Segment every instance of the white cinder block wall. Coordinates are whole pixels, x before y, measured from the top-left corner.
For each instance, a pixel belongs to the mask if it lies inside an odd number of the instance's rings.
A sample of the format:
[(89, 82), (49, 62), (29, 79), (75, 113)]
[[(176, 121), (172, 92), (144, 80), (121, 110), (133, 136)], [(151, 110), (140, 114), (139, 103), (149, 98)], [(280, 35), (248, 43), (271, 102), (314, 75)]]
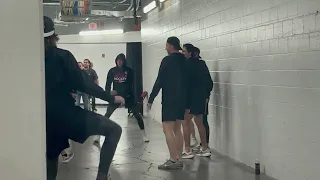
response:
[[(148, 14), (148, 19), (142, 23), (144, 89), (151, 91), (161, 60), (166, 54), (164, 49), (166, 38), (170, 36), (178, 36), (183, 43), (191, 42), (202, 50), (201, 55), (205, 59), (215, 83), (215, 87), (211, 97), (210, 114), (209, 121), (211, 128), (211, 147), (224, 154), (249, 166), (253, 166), (256, 159), (259, 159), (268, 175), (281, 180), (316, 180), (320, 179), (318, 172), (320, 168), (320, 88), (320, 16), (317, 12), (320, 8), (320, 0), (167, 0), (160, 12), (157, 8)], [(161, 121), (161, 95), (156, 100), (153, 107), (153, 114), (157, 120)]]

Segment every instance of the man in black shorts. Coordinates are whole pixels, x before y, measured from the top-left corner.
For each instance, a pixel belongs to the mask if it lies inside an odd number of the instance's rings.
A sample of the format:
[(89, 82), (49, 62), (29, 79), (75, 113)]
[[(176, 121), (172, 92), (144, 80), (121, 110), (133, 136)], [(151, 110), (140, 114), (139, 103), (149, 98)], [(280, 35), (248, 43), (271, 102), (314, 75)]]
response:
[[(149, 142), (149, 138), (148, 140), (145, 130), (144, 122), (141, 114), (140, 113), (140, 107), (135, 101), (133, 90), (134, 84), (134, 76), (133, 71), (131, 68), (127, 67), (127, 63), (125, 55), (121, 53), (116, 57), (115, 61), (116, 67), (111, 68), (108, 73), (107, 78), (106, 84), (105, 88), (106, 92), (110, 92), (111, 95), (118, 95), (126, 99), (126, 108), (130, 108), (132, 110), (133, 114), (136, 119), (142, 134), (143, 140), (145, 142)], [(105, 116), (108, 118), (112, 115), (115, 110), (119, 107), (119, 104), (109, 103)], [(98, 138), (94, 140), (97, 142), (99, 141), (99, 137), (96, 137)], [(111, 85), (113, 85), (113, 89), (111, 92)]]
[(172, 169), (181, 169), (183, 166), (181, 159), (182, 152), (183, 146), (183, 138), (181, 130), (181, 124), (184, 117), (185, 108), (186, 104), (186, 80), (185, 57), (178, 51), (181, 49), (180, 44), (180, 40), (176, 37), (168, 37), (166, 45), (166, 49), (169, 55), (164, 58), (161, 63), (156, 81), (153, 87), (152, 92), (149, 99), (148, 104), (149, 109), (151, 109), (151, 105), (161, 89), (162, 89), (162, 120), (163, 130), (165, 134), (168, 147), (170, 155), (170, 159), (163, 164), (158, 166), (159, 169), (167, 170)]
[(210, 82), (210, 80), (212, 85), (211, 77), (207, 67), (204, 61), (200, 61), (194, 54), (194, 46), (190, 44), (183, 44), (183, 53), (186, 58), (187, 76), (188, 85), (187, 90), (187, 102), (185, 118), (186, 121), (183, 124), (185, 147), (186, 152), (182, 156), (183, 159), (189, 159), (195, 157), (190, 148), (190, 123), (192, 123), (191, 119), (194, 118), (195, 124), (197, 125), (200, 137), (201, 143), (201, 147), (196, 153), (197, 156), (207, 157), (211, 156), (211, 152), (208, 148), (206, 137), (206, 132), (205, 128), (203, 124), (203, 114), (205, 114), (208, 96), (209, 96), (212, 89)]
[(93, 82), (87, 74), (81, 71), (73, 55), (69, 51), (57, 48), (56, 44), (59, 38), (55, 33), (53, 21), (49, 17), (44, 17), (44, 31), (45, 53), (45, 70), (46, 110), (46, 126), (47, 158), (47, 180), (55, 180), (57, 175), (58, 167), (58, 157), (62, 150), (68, 148), (68, 139), (82, 143), (90, 136), (95, 135), (102, 135), (106, 137), (100, 153), (100, 161), (96, 180), (109, 180), (108, 171), (116, 150), (122, 131), (119, 125), (103, 116), (76, 106), (73, 98), (70, 93), (77, 90), (102, 99), (109, 102), (124, 104), (125, 102), (123, 98), (119, 96), (112, 96)]
[[(207, 99), (206, 107), (205, 112), (203, 116), (203, 123), (206, 130), (206, 139), (208, 144), (209, 144), (210, 130), (210, 128), (208, 122), (208, 105), (210, 97), (210, 93), (209, 92)], [(205, 63), (204, 59), (203, 61), (200, 55), (200, 49), (196, 47), (194, 47), (194, 53), (196, 54), (194, 54), (196, 58), (198, 58), (201, 62), (202, 60), (204, 64)], [(211, 76), (210, 77), (211, 81), (209, 82), (208, 82), (211, 87), (208, 88), (212, 90), (210, 92), (212, 91), (213, 87), (213, 82)], [(208, 71), (209, 73), (209, 70)]]

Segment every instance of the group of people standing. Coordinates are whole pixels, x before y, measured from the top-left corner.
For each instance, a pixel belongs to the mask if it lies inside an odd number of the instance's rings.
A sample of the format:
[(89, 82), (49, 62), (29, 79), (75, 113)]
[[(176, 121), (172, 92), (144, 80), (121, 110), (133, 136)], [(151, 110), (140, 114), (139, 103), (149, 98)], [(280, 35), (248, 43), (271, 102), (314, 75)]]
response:
[[(136, 102), (133, 95), (133, 73), (132, 69), (128, 67), (125, 55), (122, 53), (115, 58), (115, 67), (111, 68), (108, 73), (106, 82), (105, 91), (110, 93), (113, 96), (120, 96), (124, 98), (126, 103), (125, 107), (130, 109), (137, 122), (142, 133), (142, 138), (144, 142), (149, 142), (145, 129), (143, 118), (139, 111), (140, 111), (140, 107)], [(92, 67), (92, 62), (88, 59), (86, 59), (82, 62), (78, 62), (79, 68), (88, 75), (95, 84), (99, 85), (98, 77), (96, 71)], [(76, 99), (75, 105), (80, 107), (80, 100), (82, 96), (84, 104), (84, 109), (89, 111), (91, 109), (90, 106), (89, 95), (83, 92), (78, 91), (70, 94)], [(61, 154), (62, 158), (62, 162), (67, 163), (71, 161), (74, 156), (74, 152), (72, 150), (72, 142), (73, 141), (69, 140), (69, 148), (65, 149)], [(117, 108), (121, 107), (121, 104), (117, 103), (109, 103), (104, 117), (110, 118), (113, 113)], [(100, 135), (96, 135), (93, 140), (94, 144), (99, 145), (100, 143)], [(96, 111), (93, 108), (92, 111)], [(113, 87), (111, 90), (111, 85)]]
[[(109, 70), (105, 90), (100, 87), (98, 77), (92, 67), (92, 63), (87, 59), (82, 63), (78, 63), (71, 52), (57, 47), (58, 37), (55, 32), (53, 20), (44, 16), (45, 71), (46, 109), (46, 131), (47, 153), (47, 180), (56, 180), (58, 169), (58, 159), (61, 152), (67, 162), (74, 156), (65, 151), (70, 145), (69, 140), (83, 144), (89, 136), (95, 136), (94, 143), (100, 143), (100, 136), (106, 137), (100, 149), (100, 158), (97, 176), (96, 180), (110, 180), (109, 169), (122, 133), (122, 128), (109, 118), (116, 109), (124, 106), (131, 109), (141, 130), (144, 143), (148, 141), (140, 109), (133, 95), (133, 71), (126, 64), (126, 58), (124, 54), (119, 54), (115, 60), (115, 67)], [(157, 168), (162, 169), (179, 169), (183, 167), (182, 158), (193, 158), (194, 154), (206, 157), (211, 155), (208, 145), (207, 131), (203, 122), (203, 117), (207, 112), (209, 98), (213, 85), (207, 66), (200, 58), (200, 52), (192, 44), (186, 44), (181, 49), (179, 38), (171, 37), (167, 39), (166, 48), (169, 55), (162, 60), (157, 78), (148, 102), (148, 107), (151, 108), (153, 101), (162, 88), (162, 114), (163, 128), (170, 154), (170, 159)], [(85, 104), (85, 109), (79, 107), (80, 97), (95, 97), (107, 101), (109, 105), (104, 116), (92, 111)], [(190, 138), (193, 133), (192, 117), (199, 130), (201, 142), (199, 147), (195, 148), (193, 153), (190, 147)], [(181, 153), (185, 142), (185, 153)], [(181, 129), (181, 124), (183, 128), (183, 135)]]
[[(76, 100), (76, 105), (79, 106), (80, 106), (81, 97), (84, 105), (84, 109), (88, 110), (97, 111), (95, 101), (95, 97), (90, 97), (89, 95), (79, 91), (78, 91), (74, 94), (72, 94), (73, 96)], [(89, 75), (94, 82), (98, 85), (99, 85), (99, 81), (98, 76), (96, 72), (93, 68), (93, 63), (88, 59), (84, 59), (84, 61), (83, 62), (79, 61), (78, 64), (80, 69)], [(92, 101), (92, 103), (90, 103), (90, 98)]]
[[(151, 109), (153, 101), (162, 88), (162, 125), (170, 155), (170, 159), (163, 164), (158, 166), (159, 169), (181, 169), (183, 166), (181, 159), (189, 159), (193, 158), (195, 154), (202, 157), (207, 157), (211, 156), (211, 152), (208, 146), (209, 136), (208, 137), (209, 129), (208, 122), (204, 123), (203, 118), (207, 116), (208, 109), (208, 105), (210, 94), (213, 88), (213, 82), (209, 71), (205, 61), (201, 60), (200, 54), (200, 50), (191, 44), (184, 44), (182, 49), (180, 45), (180, 40), (176, 37), (168, 37), (166, 44), (166, 48), (168, 55), (162, 61), (159, 70), (158, 75), (148, 102), (148, 107)], [(193, 118), (199, 132), (201, 143), (192, 152), (190, 145), (191, 140), (190, 139), (194, 131)], [(181, 125), (183, 128), (183, 134), (181, 130)], [(185, 151), (183, 154), (183, 143)]]

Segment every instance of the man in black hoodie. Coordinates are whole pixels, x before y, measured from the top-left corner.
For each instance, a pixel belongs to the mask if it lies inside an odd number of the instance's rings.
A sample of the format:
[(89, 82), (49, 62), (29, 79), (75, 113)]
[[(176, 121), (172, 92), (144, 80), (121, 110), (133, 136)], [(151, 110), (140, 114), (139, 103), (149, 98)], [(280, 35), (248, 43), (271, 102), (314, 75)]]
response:
[[(107, 76), (106, 84), (105, 88), (106, 92), (110, 92), (111, 95), (117, 95), (122, 97), (126, 99), (126, 108), (130, 108), (132, 110), (133, 114), (137, 121), (140, 129), (142, 131), (143, 141), (145, 142), (149, 142), (149, 138), (148, 140), (145, 130), (144, 123), (142, 116), (139, 111), (139, 107), (135, 101), (133, 93), (133, 71), (131, 68), (127, 67), (127, 64), (125, 55), (121, 53), (116, 57), (115, 62), (116, 66), (110, 69)], [(109, 104), (105, 116), (108, 118), (112, 115), (115, 110), (120, 106), (120, 104), (110, 103)], [(111, 92), (111, 86), (113, 83), (113, 89)], [(98, 137), (94, 140), (98, 141), (100, 137)]]
[(45, 55), (45, 64), (46, 116), (47, 168), (47, 180), (55, 180), (57, 175), (58, 165), (58, 157), (62, 150), (68, 148), (68, 139), (82, 143), (89, 137), (93, 135), (102, 135), (106, 137), (100, 153), (100, 161), (96, 180), (109, 180), (108, 171), (117, 147), (122, 131), (119, 125), (103, 116), (76, 106), (73, 98), (70, 93), (77, 90), (88, 94), (112, 103), (117, 103), (124, 104), (125, 102), (123, 98), (119, 96), (112, 96), (93, 82), (87, 74), (81, 71), (73, 55), (69, 51), (57, 48), (56, 44), (59, 39), (55, 33), (53, 21), (49, 17), (44, 17), (44, 33)]
[[(208, 105), (210, 97), (211, 92), (210, 94), (209, 92), (207, 99), (206, 107), (205, 112), (203, 116), (203, 123), (206, 130), (206, 139), (208, 144), (209, 144), (210, 130), (210, 128), (208, 122)], [(195, 57), (197, 58), (204, 63), (205, 63), (204, 59), (203, 61), (200, 55), (200, 49), (196, 47), (194, 47), (194, 49)], [(213, 87), (213, 83), (212, 78), (211, 81), (207, 84), (209, 85), (209, 89), (211, 89), (211, 91)], [(208, 71), (209, 73), (209, 70)]]
[(152, 92), (148, 101), (148, 106), (150, 110), (152, 105), (155, 98), (158, 94), (162, 88), (162, 119), (163, 131), (165, 135), (170, 155), (170, 159), (163, 164), (158, 166), (158, 169), (167, 170), (182, 169), (183, 165), (181, 159), (182, 152), (183, 146), (183, 138), (181, 130), (181, 125), (184, 118), (184, 115), (186, 103), (186, 76), (185, 57), (178, 51), (181, 50), (180, 44), (180, 40), (176, 37), (168, 37), (166, 44), (166, 49), (168, 53), (168, 56), (164, 57), (161, 63), (158, 74), (157, 78), (153, 87)]
[(191, 44), (183, 44), (183, 53), (187, 59), (186, 61), (187, 71), (188, 84), (187, 91), (187, 101), (185, 121), (183, 124), (184, 137), (185, 143), (185, 149), (187, 151), (183, 154), (182, 158), (187, 159), (193, 158), (194, 156), (190, 148), (190, 123), (192, 123), (191, 119), (193, 118), (198, 128), (199, 133), (201, 141), (201, 146), (196, 153), (197, 156), (207, 157), (211, 156), (211, 152), (208, 148), (206, 137), (206, 130), (203, 123), (203, 114), (205, 114), (206, 109), (207, 99), (210, 95), (212, 89), (213, 83), (210, 74), (206, 65), (204, 61), (200, 61), (199, 59), (195, 57), (194, 50), (194, 46)]

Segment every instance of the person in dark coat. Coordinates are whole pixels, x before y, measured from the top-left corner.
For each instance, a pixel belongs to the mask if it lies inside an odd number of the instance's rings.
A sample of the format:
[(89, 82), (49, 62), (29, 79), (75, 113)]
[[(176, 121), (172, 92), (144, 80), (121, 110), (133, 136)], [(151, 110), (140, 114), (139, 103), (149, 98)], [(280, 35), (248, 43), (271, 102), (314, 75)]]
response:
[(207, 67), (204, 61), (200, 61), (199, 59), (195, 57), (194, 50), (194, 46), (191, 44), (183, 44), (183, 53), (186, 58), (187, 78), (187, 101), (185, 119), (183, 126), (185, 146), (186, 152), (182, 156), (183, 159), (189, 159), (194, 157), (194, 155), (190, 148), (190, 123), (192, 123), (191, 119), (193, 118), (198, 128), (201, 141), (201, 147), (196, 153), (197, 156), (208, 157), (212, 155), (208, 147), (206, 139), (206, 130), (203, 124), (203, 114), (205, 114), (206, 109), (207, 99), (212, 89), (210, 82), (212, 83), (211, 77)]
[(75, 91), (80, 91), (112, 103), (125, 104), (125, 100), (119, 96), (112, 96), (97, 85), (92, 80), (85, 72), (81, 71), (75, 58), (69, 51), (57, 48), (56, 44), (59, 38), (55, 33), (53, 20), (44, 16), (44, 32), (45, 54), (45, 78), (46, 108), (46, 128), (47, 156), (47, 180), (55, 180), (57, 175), (58, 165), (58, 157), (61, 151), (69, 147), (68, 139), (82, 143), (90, 136), (95, 135), (102, 135), (106, 137), (100, 153), (100, 161), (96, 180), (109, 180), (108, 171), (116, 150), (122, 131), (121, 127), (114, 122), (103, 116), (76, 106), (73, 97), (69, 94)]

